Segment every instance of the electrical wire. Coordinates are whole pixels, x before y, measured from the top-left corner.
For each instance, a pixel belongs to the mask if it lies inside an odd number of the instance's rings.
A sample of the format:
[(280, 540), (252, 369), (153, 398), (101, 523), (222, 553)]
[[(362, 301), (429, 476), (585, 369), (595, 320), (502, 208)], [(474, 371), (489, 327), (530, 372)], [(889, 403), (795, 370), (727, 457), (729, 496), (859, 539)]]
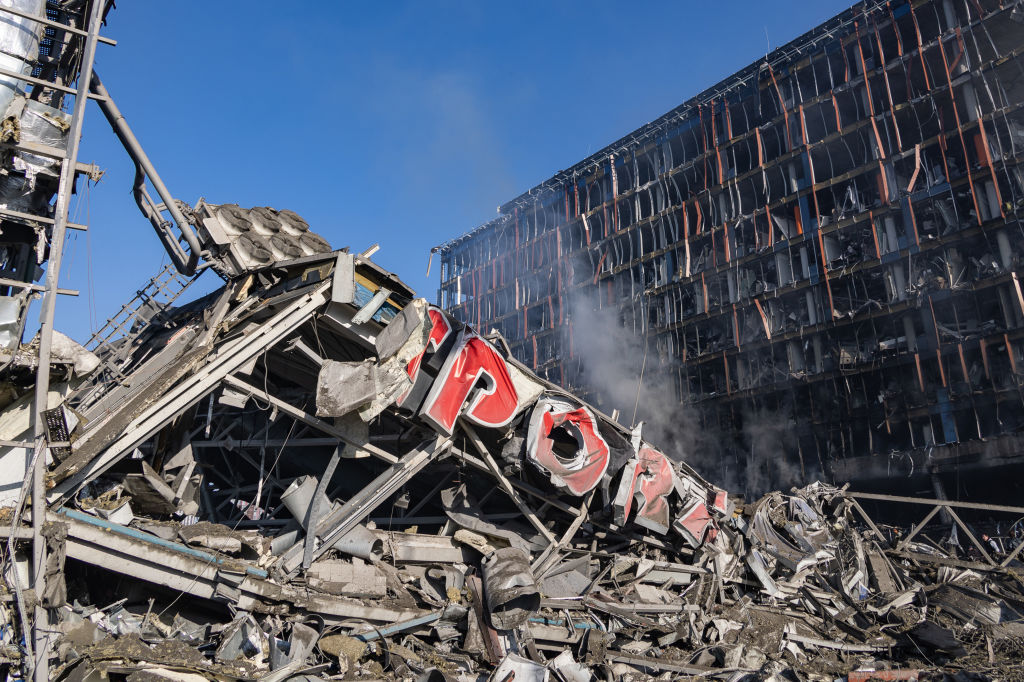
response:
[[(157, 614), (156, 618), (159, 619), (185, 595), (191, 587), (195, 585), (206, 570), (210, 566), (217, 560), (217, 556), (212, 556), (210, 560), (206, 563), (196, 576), (184, 589), (180, 590), (178, 595), (165, 607)], [(257, 490), (259, 491), (271, 475), (269, 471), (273, 471), (276, 467), (293, 433), (297, 421), (293, 420), (285, 439), (278, 451), (277, 455), (268, 472), (261, 480)], [(233, 531), (237, 530), (245, 516), (240, 517), (230, 529)], [(256, 497), (250, 505), (250, 506), (256, 502)]]

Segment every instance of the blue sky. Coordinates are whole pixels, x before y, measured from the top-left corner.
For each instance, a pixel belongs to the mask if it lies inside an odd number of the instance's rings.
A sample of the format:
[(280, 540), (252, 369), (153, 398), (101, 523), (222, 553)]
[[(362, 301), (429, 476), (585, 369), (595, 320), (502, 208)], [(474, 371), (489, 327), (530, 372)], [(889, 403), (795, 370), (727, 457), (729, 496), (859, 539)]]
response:
[[(105, 34), (119, 41), (118, 47), (101, 46), (96, 68), (173, 194), (192, 205), (201, 195), (211, 202), (290, 208), (335, 246), (362, 250), (379, 241), (377, 260), (432, 301), (437, 287), (437, 267), (425, 278), (429, 248), (493, 218), (497, 206), (665, 112), (714, 83), (846, 8), (849, 1), (565, 3), (404, 2), (394, 3), (213, 2), (124, 0), (109, 16)], [(72, 204), (72, 218), (91, 225), (91, 234), (71, 236), (60, 285), (82, 291), (79, 298), (61, 297), (56, 327), (82, 342), (167, 260), (161, 246), (131, 200), (132, 165), (95, 105), (89, 105), (80, 160), (97, 163), (107, 174)], [(220, 282), (210, 272), (200, 280), (208, 290)], [(25, 336), (33, 334), (38, 324), (31, 318)]]

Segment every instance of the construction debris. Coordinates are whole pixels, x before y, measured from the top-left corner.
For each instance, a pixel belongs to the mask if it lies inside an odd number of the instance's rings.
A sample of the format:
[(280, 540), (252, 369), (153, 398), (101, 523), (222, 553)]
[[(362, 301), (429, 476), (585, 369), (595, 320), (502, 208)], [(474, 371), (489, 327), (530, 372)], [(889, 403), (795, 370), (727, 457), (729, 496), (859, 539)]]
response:
[[(6, 679), (103, 680), (551, 680), (716, 678), (785, 680), (1022, 678), (1024, 508), (857, 493), (822, 482), (746, 500), (700, 477), (677, 444), (661, 450), (641, 421), (628, 426), (517, 362), (501, 334), (472, 326), (424, 300), (370, 259), (377, 246), (360, 253), (333, 249), (292, 211), (199, 202), (194, 208), (171, 197), (92, 67), (108, 2), (6, 2), (0, 40), (13, 63), (0, 80), (0, 95), (9, 96), (0, 136), (12, 148), (0, 181), (2, 227), (21, 263), (0, 304), (0, 340), (6, 352), (0, 407), (0, 519), (6, 542), (0, 598), (0, 676)], [(83, 347), (52, 329), (68, 203), (76, 173), (86, 88), (92, 93), (136, 166), (135, 201), (164, 244), (173, 263), (143, 288)], [(194, 275), (209, 271), (223, 278), (223, 287), (188, 303), (176, 303)], [(41, 334), (22, 344), (28, 293), (44, 292)], [(923, 506), (927, 513), (911, 527), (887, 509)], [(70, 122), (62, 111), (64, 94), (77, 95)], [(46, 287), (31, 281), (46, 261)]]
[(1015, 553), (1021, 538), (985, 547), (967, 524), (942, 524), (950, 502), (924, 520), (966, 539), (946, 545), (926, 539), (923, 524), (899, 536), (873, 522), (854, 493), (820, 483), (746, 503), (704, 480), (682, 461), (686, 453), (664, 453), (645, 440), (642, 427), (629, 429), (511, 360), (500, 336), (480, 333), (414, 296), (395, 276), (344, 250), (247, 270), (204, 299), (170, 309), (98, 353), (99, 363), (71, 381), (55, 406), (71, 417), (47, 472), (48, 593), (36, 596), (11, 563), (4, 611), (6, 666), (19, 663), (20, 611), (41, 600), (54, 625), (52, 676), (56, 679), (285, 679), (289, 678), (567, 680), (745, 676), (832, 679), (855, 670), (997, 669), (1011, 661), (1024, 632), (1024, 594)]

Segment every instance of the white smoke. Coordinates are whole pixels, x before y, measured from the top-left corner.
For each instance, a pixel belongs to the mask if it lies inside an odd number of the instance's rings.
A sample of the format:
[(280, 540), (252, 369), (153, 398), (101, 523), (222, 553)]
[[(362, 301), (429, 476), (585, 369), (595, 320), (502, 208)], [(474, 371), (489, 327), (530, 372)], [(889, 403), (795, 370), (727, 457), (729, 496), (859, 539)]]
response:
[(678, 359), (659, 356), (654, 339), (648, 337), (645, 361), (645, 336), (623, 327), (615, 307), (598, 308), (587, 296), (576, 293), (570, 302), (574, 362), (580, 363), (587, 399), (608, 414), (618, 409), (620, 423), (630, 426), (642, 421), (644, 437), (671, 458), (684, 461), (712, 482), (753, 499), (770, 490), (803, 485), (818, 472), (802, 471), (797, 459), (797, 437), (788, 407), (778, 413), (765, 410), (744, 410), (737, 416), (735, 429), (723, 431), (715, 424), (703, 424), (698, 408), (682, 403), (677, 387)]

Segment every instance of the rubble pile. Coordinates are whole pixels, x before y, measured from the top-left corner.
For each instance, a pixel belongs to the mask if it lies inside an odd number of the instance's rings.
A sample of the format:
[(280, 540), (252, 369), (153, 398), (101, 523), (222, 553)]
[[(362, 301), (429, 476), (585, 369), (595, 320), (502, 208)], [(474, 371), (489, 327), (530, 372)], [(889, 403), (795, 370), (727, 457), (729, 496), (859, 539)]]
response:
[[(1024, 635), (1024, 594), (1012, 546), (1003, 561), (982, 562), (931, 542), (918, 528), (900, 539), (880, 531), (849, 492), (822, 483), (748, 503), (718, 488), (685, 464), (686, 453), (664, 452), (645, 440), (642, 424), (629, 429), (515, 362), (498, 334), (483, 334), (430, 305), (368, 258), (341, 250), (256, 266), (237, 260), (224, 288), (190, 304), (164, 311), (83, 360), (84, 349), (70, 353), (47, 415), (47, 590), (35, 595), (25, 573), (25, 484), (0, 487), (8, 536), (0, 644), (11, 675), (26, 656), (23, 635), (37, 603), (51, 619), (51, 678), (71, 680), (336, 679), (501, 680), (675, 679), (681, 677), (824, 679), (919, 668), (1022, 673), (1016, 651)], [(24, 394), (0, 413), (0, 440), (14, 443), (29, 426)], [(0, 450), (3, 474), (24, 469), (26, 452), (8, 446)]]

